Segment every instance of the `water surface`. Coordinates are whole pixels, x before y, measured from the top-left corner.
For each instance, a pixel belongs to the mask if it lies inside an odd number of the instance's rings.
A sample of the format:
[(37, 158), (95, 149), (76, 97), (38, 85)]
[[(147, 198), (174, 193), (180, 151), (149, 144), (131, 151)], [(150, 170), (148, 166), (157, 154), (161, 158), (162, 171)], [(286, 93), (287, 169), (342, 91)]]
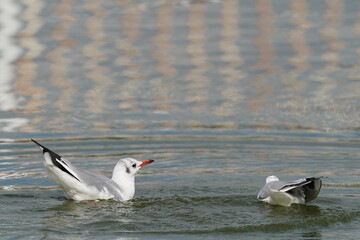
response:
[[(0, 54), (0, 236), (6, 239), (114, 239), (118, 238), (153, 239), (227, 239), (241, 238), (272, 239), (358, 239), (360, 219), (359, 203), (360, 85), (359, 58), (359, 2), (329, 0), (321, 1), (144, 1), (43, 1), (3, 0), (0, 6)], [(82, 168), (109, 176), (118, 158), (157, 159), (154, 163), (142, 169), (137, 178), (135, 199), (125, 203), (113, 201), (77, 202), (66, 199), (62, 191), (46, 174), (40, 149), (30, 139), (34, 138)], [(276, 173), (281, 180), (292, 180), (308, 176), (323, 176), (323, 187), (318, 198), (307, 205), (287, 208), (267, 205), (256, 201), (256, 196), (267, 176)]]

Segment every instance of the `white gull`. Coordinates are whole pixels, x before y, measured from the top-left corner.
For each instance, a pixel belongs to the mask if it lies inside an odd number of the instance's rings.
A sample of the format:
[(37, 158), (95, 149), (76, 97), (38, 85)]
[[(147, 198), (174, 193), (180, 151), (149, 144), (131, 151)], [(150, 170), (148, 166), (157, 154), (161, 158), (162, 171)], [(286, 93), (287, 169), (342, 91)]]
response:
[(135, 193), (135, 175), (139, 169), (153, 162), (155, 160), (147, 160), (141, 161), (131, 158), (120, 159), (114, 168), (112, 178), (110, 179), (102, 175), (95, 174), (91, 172), (77, 168), (67, 160), (43, 145), (32, 139), (30, 139), (42, 149), (45, 161), (44, 164), (49, 174), (55, 181), (58, 185), (62, 187), (66, 194), (72, 199), (77, 201), (88, 200), (109, 199), (113, 199), (122, 201), (126, 201), (133, 198)]
[(317, 197), (320, 191), (322, 184), (321, 177), (311, 177), (297, 180), (292, 182), (288, 182), (280, 181), (278, 177), (274, 176), (270, 176), (266, 178), (266, 183), (261, 189), (258, 194), (257, 199), (264, 202), (274, 205), (286, 206), (287, 207), (295, 203), (300, 204), (304, 204), (313, 200)]

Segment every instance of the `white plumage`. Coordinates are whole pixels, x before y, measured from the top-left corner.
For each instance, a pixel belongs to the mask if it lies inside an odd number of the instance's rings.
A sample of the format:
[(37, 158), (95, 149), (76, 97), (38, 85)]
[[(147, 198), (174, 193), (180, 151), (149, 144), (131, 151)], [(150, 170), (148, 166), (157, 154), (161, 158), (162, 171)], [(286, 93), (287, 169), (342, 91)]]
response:
[(131, 199), (135, 193), (135, 175), (139, 169), (153, 162), (155, 160), (147, 160), (141, 161), (131, 158), (120, 159), (114, 168), (112, 178), (110, 179), (102, 175), (95, 174), (91, 172), (77, 168), (64, 158), (32, 139), (31, 140), (36, 143), (43, 151), (45, 161), (44, 164), (49, 174), (58, 185), (62, 187), (67, 195), (72, 199), (79, 201), (83, 200), (114, 199), (124, 201)]
[(287, 182), (281, 181), (275, 176), (270, 176), (266, 178), (266, 183), (259, 192), (257, 198), (258, 200), (266, 202), (272, 205), (289, 206), (295, 203), (300, 204), (304, 204), (313, 200), (317, 197), (320, 191), (322, 184), (321, 177), (312, 177), (301, 179), (291, 182)]

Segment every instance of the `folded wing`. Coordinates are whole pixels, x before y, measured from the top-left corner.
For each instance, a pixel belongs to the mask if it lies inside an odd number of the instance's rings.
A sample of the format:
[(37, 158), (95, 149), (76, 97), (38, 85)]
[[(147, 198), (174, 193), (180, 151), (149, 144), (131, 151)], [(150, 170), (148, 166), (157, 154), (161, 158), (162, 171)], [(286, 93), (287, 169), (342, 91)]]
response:
[[(305, 200), (305, 202), (309, 202), (315, 199), (318, 195), (320, 191), (322, 184), (321, 177), (309, 177), (311, 178), (306, 178), (297, 180), (293, 182), (290, 182), (285, 185), (280, 189), (278, 189), (282, 192), (293, 193), (299, 193), (299, 192), (303, 193)], [(296, 195), (298, 194), (293, 194)]]

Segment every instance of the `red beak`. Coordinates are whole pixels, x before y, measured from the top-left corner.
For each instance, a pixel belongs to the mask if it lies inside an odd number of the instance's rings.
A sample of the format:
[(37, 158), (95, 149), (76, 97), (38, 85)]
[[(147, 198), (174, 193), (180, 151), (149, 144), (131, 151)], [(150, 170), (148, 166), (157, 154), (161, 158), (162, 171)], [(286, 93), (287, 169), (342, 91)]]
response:
[(146, 160), (142, 161), (142, 162), (139, 166), (139, 167), (143, 167), (155, 161), (153, 160)]

